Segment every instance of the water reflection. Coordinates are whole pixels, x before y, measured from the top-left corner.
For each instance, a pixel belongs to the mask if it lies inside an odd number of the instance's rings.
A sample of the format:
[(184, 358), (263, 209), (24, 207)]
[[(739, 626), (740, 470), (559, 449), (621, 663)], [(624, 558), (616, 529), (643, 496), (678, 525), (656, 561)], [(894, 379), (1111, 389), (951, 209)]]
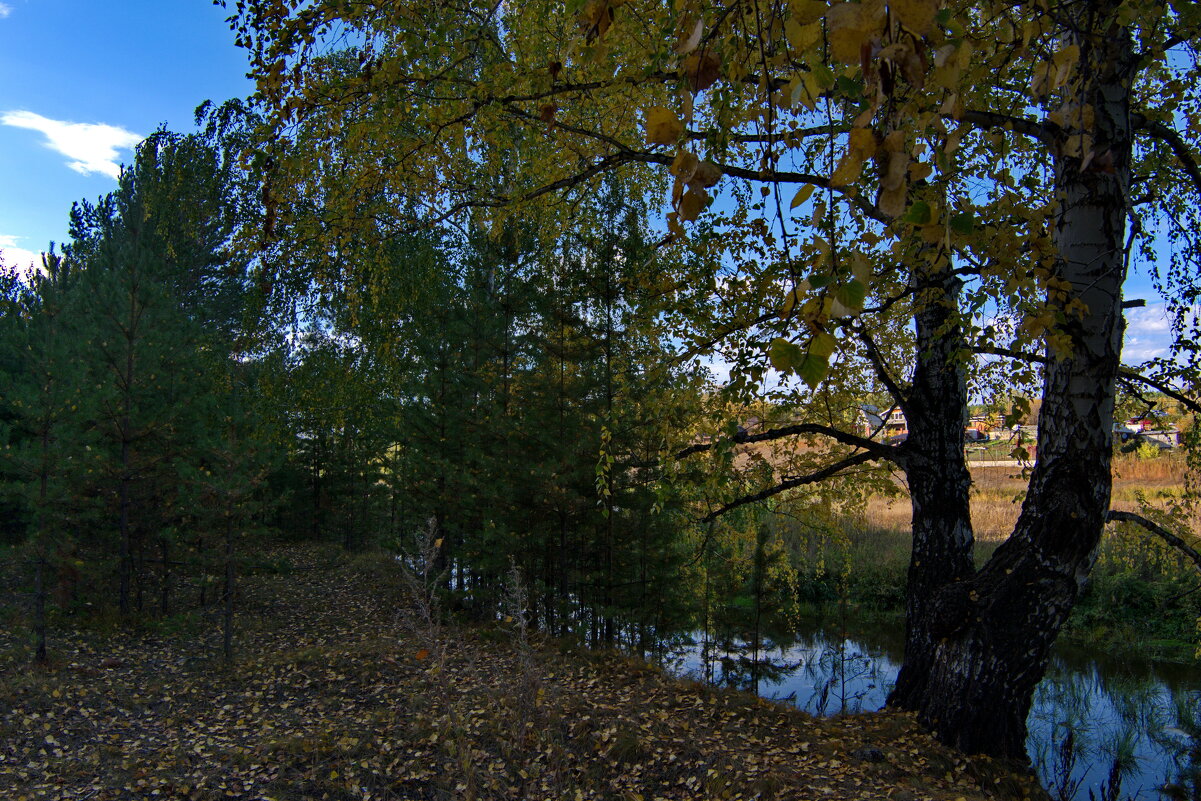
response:
[[(1029, 720), (1028, 753), (1046, 788), (1059, 801), (1113, 801), (1168, 798), (1201, 800), (1201, 675), (1188, 666), (1122, 662), (1077, 649), (1059, 648), (1035, 696)], [(747, 690), (797, 706), (817, 716), (881, 709), (895, 680), (903, 650), (897, 630), (813, 624), (793, 633), (755, 638), (704, 634), (682, 639), (662, 656), (669, 670), (717, 685)]]

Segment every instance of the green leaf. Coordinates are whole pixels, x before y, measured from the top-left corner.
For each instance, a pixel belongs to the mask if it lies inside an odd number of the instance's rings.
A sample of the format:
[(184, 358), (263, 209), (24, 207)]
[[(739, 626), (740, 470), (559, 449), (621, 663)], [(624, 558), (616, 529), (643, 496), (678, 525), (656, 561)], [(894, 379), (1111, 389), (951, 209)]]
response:
[(828, 89), (835, 84), (835, 76), (831, 68), (823, 64), (817, 64), (812, 68), (813, 74), (819, 86), (822, 90)]
[(769, 360), (774, 368), (781, 372), (788, 372), (796, 369), (796, 365), (803, 359), (804, 353), (800, 347), (784, 338), (778, 337), (771, 342), (768, 351)]
[(846, 283), (839, 286), (834, 290), (834, 296), (840, 303), (852, 312), (856, 314), (862, 310), (866, 297), (867, 289), (865, 284), (856, 279), (852, 279)]
[(827, 274), (814, 272), (807, 279), (812, 289), (820, 289), (828, 285), (832, 278)]
[(809, 345), (808, 351), (809, 355), (827, 359), (834, 353), (838, 345), (838, 340), (831, 334), (823, 331), (816, 334), (812, 339)]
[(915, 201), (909, 208), (902, 218), (902, 222), (908, 223), (919, 226), (928, 225), (931, 221), (931, 209), (929, 205), (922, 201)]
[(852, 100), (858, 100), (862, 98), (863, 92), (863, 86), (860, 81), (843, 76), (839, 76), (836, 81), (837, 90), (839, 94)]
[(808, 352), (795, 370), (811, 389), (816, 389), (828, 374), (829, 368), (828, 359)]
[(964, 212), (953, 215), (950, 219), (949, 224), (952, 231), (957, 234), (966, 236), (971, 234), (975, 224), (974, 215), (970, 212)]

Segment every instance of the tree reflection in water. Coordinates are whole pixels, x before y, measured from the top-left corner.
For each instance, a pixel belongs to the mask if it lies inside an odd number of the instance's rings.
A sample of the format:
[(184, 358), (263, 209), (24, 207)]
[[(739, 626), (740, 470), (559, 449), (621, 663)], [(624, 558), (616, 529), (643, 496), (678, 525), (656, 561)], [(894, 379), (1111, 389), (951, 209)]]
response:
[[(1046, 789), (1058, 801), (1116, 801), (1167, 798), (1201, 800), (1201, 674), (1192, 666), (1121, 662), (1079, 649), (1059, 649), (1044, 681), (1038, 686), (1029, 719), (1028, 754)], [(756, 638), (731, 634), (698, 634), (680, 641), (662, 660), (667, 668), (714, 685), (752, 691), (791, 704), (818, 716), (880, 709), (884, 702), (902, 658), (890, 630), (855, 630), (852, 636), (815, 626), (801, 633)]]

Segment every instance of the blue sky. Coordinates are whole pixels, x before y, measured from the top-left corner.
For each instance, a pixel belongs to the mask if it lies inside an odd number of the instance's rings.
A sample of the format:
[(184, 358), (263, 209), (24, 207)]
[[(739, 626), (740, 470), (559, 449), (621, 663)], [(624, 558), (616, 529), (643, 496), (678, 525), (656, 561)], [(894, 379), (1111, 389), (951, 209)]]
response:
[(0, 244), (6, 263), (25, 265), (52, 241), (65, 240), (70, 205), (80, 198), (94, 199), (114, 189), (118, 163), (131, 159), (131, 146), (163, 124), (176, 131), (194, 131), (193, 110), (205, 99), (219, 101), (253, 92), (253, 85), (246, 77), (246, 52), (233, 47), (233, 36), (224, 20), (229, 12), (205, 0), (0, 0), (0, 187)]
[[(50, 242), (65, 240), (70, 205), (80, 198), (94, 199), (114, 189), (118, 165), (130, 159), (133, 145), (161, 125), (177, 131), (193, 131), (193, 111), (202, 101), (244, 97), (252, 92), (245, 52), (235, 47), (225, 19), (229, 12), (205, 0), (0, 0), (0, 197), (0, 251), (8, 265), (28, 266)], [(1134, 363), (1163, 353), (1169, 333), (1161, 302), (1151, 291), (1144, 276), (1133, 276), (1126, 294), (1147, 299), (1148, 307), (1128, 312), (1126, 360)]]

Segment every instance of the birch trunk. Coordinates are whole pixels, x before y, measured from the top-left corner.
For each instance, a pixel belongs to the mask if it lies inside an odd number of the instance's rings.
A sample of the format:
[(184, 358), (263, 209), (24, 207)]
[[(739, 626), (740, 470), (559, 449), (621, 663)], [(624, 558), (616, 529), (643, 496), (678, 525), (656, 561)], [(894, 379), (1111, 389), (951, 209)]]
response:
[[(1093, 565), (1110, 501), (1113, 408), (1122, 337), (1121, 289), (1125, 274), (1124, 234), (1131, 160), (1130, 85), (1136, 65), (1128, 31), (1098, 21), (1115, 19), (1115, 2), (1074, 6), (1063, 45), (1078, 44), (1082, 55), (1073, 91), (1095, 111), (1089, 134), (1092, 154), (1063, 149), (1055, 154), (1055, 185), (1059, 210), (1055, 233), (1058, 257), (1054, 273), (1070, 287), (1067, 298), (1054, 301), (1062, 310), (1070, 299), (1079, 299), (1087, 309), (1081, 314), (1066, 313), (1059, 329), (1070, 341), (1070, 348), (1048, 352), (1038, 433), (1038, 459), (1015, 531), (978, 574), (967, 580), (945, 582), (931, 593), (925, 584), (915, 588), (926, 596), (911, 605), (911, 627), (925, 633), (924, 640), (909, 638), (905, 669), (918, 675), (907, 677), (890, 699), (895, 705), (914, 710), (940, 740), (969, 753), (986, 753), (1025, 760), (1026, 719), (1034, 690), (1046, 670), (1050, 649)], [(915, 535), (920, 521), (915, 498)]]

